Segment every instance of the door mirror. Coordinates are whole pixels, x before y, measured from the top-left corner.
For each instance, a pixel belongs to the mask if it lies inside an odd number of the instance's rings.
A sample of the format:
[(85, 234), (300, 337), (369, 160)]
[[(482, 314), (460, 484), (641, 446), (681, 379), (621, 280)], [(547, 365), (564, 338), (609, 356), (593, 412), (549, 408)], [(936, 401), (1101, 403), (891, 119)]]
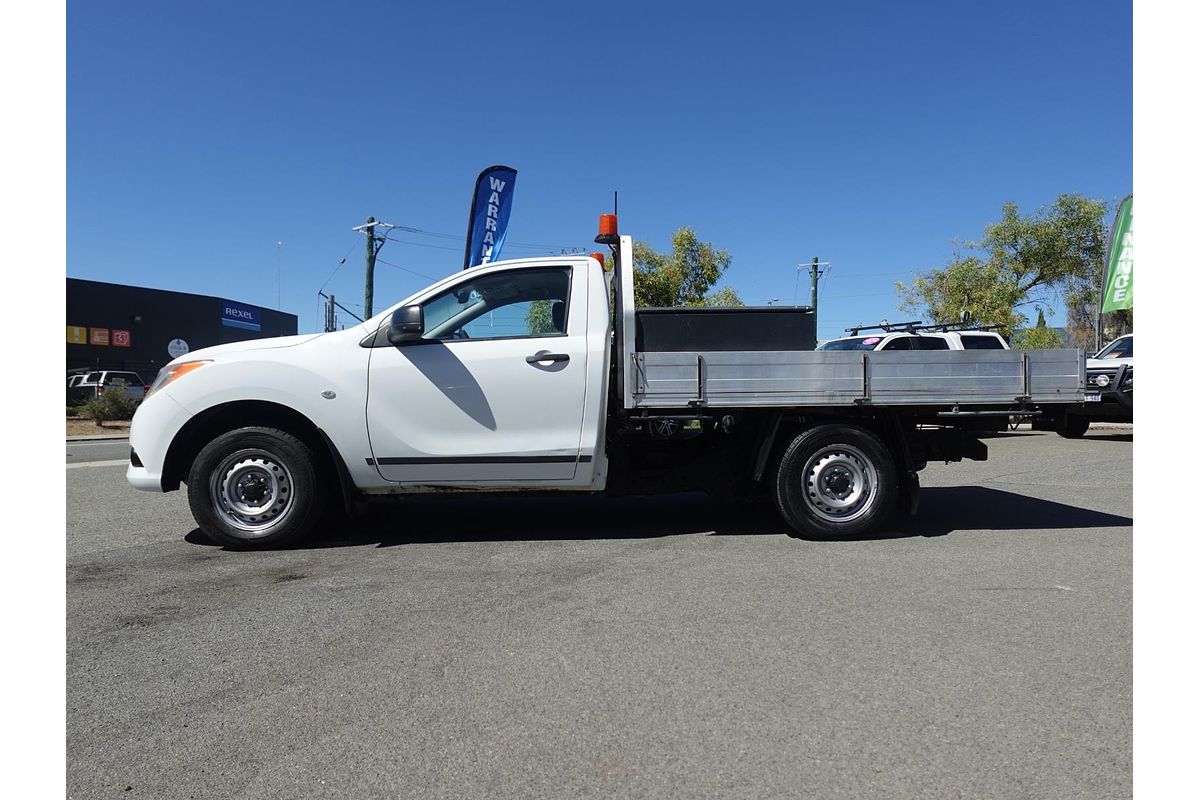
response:
[(419, 340), (424, 332), (424, 323), (423, 308), (419, 305), (411, 305), (400, 308), (393, 312), (387, 335), (390, 344), (399, 345)]

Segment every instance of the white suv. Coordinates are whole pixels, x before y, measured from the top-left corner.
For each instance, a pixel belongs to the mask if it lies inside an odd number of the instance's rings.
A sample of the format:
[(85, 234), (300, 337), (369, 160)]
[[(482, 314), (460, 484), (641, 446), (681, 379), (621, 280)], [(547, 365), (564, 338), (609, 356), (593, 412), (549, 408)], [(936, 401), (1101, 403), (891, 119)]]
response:
[(1009, 349), (1007, 342), (997, 333), (990, 331), (966, 331), (922, 332), (897, 331), (871, 335), (846, 337), (825, 342), (815, 349), (822, 351), (849, 350), (872, 351), (915, 350), (948, 350)]
[(145, 398), (147, 386), (137, 373), (128, 371), (115, 371), (106, 370), (91, 372), (73, 389), (80, 393), (79, 402), (84, 402), (90, 398), (109, 391), (122, 391), (131, 399), (139, 403)]

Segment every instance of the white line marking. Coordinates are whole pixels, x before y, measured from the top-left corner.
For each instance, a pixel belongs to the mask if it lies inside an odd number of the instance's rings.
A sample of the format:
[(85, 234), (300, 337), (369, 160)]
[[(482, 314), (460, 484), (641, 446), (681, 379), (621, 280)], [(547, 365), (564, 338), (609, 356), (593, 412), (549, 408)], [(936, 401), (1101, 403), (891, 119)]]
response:
[(95, 461), (91, 462), (73, 463), (66, 464), (66, 468), (71, 469), (89, 467), (96, 467), (122, 465), (129, 465), (128, 459), (116, 459), (118, 460)]

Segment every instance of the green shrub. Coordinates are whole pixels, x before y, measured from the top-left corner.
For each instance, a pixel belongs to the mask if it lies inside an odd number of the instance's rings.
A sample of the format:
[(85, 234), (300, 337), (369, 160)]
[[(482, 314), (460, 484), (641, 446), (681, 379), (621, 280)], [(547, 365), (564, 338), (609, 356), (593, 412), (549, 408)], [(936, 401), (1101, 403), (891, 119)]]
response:
[(137, 403), (124, 392), (119, 390), (109, 390), (97, 396), (92, 397), (78, 409), (82, 416), (94, 420), (98, 426), (102, 426), (105, 421), (126, 420), (132, 419)]

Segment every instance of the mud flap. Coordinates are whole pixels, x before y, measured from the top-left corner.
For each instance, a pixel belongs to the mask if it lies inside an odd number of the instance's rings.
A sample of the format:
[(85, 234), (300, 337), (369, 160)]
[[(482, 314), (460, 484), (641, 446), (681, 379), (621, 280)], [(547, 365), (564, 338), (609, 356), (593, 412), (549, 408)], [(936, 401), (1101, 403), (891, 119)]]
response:
[(898, 484), (897, 505), (898, 509), (910, 517), (915, 516), (918, 512), (920, 496), (920, 487), (918, 474), (912, 471), (900, 474)]

